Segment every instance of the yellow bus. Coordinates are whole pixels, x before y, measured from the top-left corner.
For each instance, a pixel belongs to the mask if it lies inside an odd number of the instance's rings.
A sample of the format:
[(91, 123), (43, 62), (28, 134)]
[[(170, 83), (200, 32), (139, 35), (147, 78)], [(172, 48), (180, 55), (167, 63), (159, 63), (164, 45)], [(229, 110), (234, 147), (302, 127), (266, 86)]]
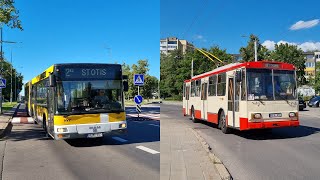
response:
[(57, 139), (88, 138), (97, 138), (102, 139), (104, 134), (111, 132), (126, 133), (127, 125), (124, 104), (124, 91), (128, 91), (128, 85), (127, 76), (122, 76), (122, 67), (118, 64), (77, 63), (70, 63), (68, 64), (54, 64), (27, 83), (25, 85), (25, 97), (27, 109), (30, 116), (34, 119), (35, 123), (41, 125), (45, 131), (47, 136)]

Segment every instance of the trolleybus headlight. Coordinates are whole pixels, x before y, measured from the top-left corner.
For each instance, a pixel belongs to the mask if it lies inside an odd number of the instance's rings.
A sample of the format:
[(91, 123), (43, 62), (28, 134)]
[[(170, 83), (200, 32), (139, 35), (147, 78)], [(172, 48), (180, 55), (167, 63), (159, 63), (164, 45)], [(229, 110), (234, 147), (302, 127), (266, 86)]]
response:
[(296, 113), (292, 112), (290, 112), (289, 115), (289, 117), (296, 117)]
[(255, 119), (261, 119), (262, 117), (261, 113), (254, 113), (253, 115), (252, 113), (252, 118)]
[(61, 133), (62, 132), (68, 132), (68, 129), (66, 128), (57, 128), (57, 132)]

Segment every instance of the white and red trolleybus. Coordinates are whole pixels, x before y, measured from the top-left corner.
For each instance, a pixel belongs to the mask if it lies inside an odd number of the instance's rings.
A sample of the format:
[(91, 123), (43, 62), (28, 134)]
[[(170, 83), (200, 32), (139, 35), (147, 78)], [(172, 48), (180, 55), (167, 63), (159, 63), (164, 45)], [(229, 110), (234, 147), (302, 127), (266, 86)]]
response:
[(298, 109), (298, 104), (296, 90), (297, 89), (295, 67), (291, 64), (278, 62), (262, 61), (255, 62), (235, 63), (226, 65), (205, 73), (192, 77), (192, 79), (184, 81), (183, 92), (183, 115), (190, 115), (194, 122), (202, 120), (217, 124), (225, 134), (229, 132), (230, 128), (241, 130), (274, 128), (278, 127), (299, 126)]

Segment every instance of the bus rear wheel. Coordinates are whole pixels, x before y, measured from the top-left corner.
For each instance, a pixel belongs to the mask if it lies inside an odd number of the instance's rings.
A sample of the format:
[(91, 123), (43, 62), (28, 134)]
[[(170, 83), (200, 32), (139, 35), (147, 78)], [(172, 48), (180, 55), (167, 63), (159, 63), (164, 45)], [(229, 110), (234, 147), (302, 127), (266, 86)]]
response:
[(227, 127), (225, 113), (224, 115), (224, 111), (223, 110), (220, 114), (220, 120), (219, 125), (220, 123), (221, 130), (224, 134), (228, 134), (230, 132), (230, 128)]
[(195, 118), (195, 114), (194, 109), (192, 106), (191, 113), (191, 120), (195, 123), (197, 123), (199, 121)]

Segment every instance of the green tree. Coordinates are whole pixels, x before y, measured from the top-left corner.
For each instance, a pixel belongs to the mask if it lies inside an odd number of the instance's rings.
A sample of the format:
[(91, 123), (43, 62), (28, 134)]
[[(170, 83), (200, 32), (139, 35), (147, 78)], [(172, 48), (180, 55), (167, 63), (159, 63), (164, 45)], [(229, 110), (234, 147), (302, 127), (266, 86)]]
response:
[(224, 64), (230, 63), (232, 60), (232, 56), (227, 54), (225, 50), (219, 48), (218, 46), (214, 46), (209, 49), (201, 49), (208, 52), (214, 55), (220, 59), (225, 63), (221, 63), (210, 55), (208, 55), (214, 59), (214, 61), (212, 61), (202, 53), (200, 51), (196, 50), (182, 54), (179, 50), (173, 51), (168, 55), (162, 54), (160, 56), (160, 74), (161, 78), (160, 85), (161, 96), (165, 97), (171, 97), (181, 100), (182, 98), (182, 89), (184, 80), (191, 78), (191, 65), (193, 59), (193, 64), (194, 70), (193, 74), (194, 76), (202, 73), (210, 71)]
[(137, 64), (133, 64), (130, 69), (130, 65), (124, 64), (122, 66), (122, 70), (124, 75), (128, 75), (128, 80), (129, 88), (128, 92), (124, 93), (127, 99), (132, 98), (136, 95), (138, 94), (138, 87), (134, 85), (134, 80), (133, 82), (134, 74), (144, 74), (145, 76), (145, 80), (144, 86), (139, 87), (140, 94), (145, 98), (151, 98), (153, 93), (157, 91), (158, 83), (158, 79), (155, 77), (148, 74), (149, 69), (149, 65), (148, 60), (139, 60)]
[(270, 53), (267, 48), (263, 46), (260, 42), (258, 37), (252, 34), (251, 33), (250, 38), (246, 47), (241, 47), (240, 49), (240, 53), (242, 57), (242, 60), (246, 62), (251, 61), (255, 61), (254, 44), (255, 38), (257, 41), (257, 59), (260, 60), (264, 60), (269, 58)]
[(320, 92), (320, 62), (317, 62), (316, 65), (316, 72), (315, 77), (311, 79), (311, 83), (310, 83), (313, 87), (315, 90), (316, 94), (319, 94)]
[[(18, 97), (15, 97), (19, 94), (14, 90), (19, 90), (21, 91), (23, 87), (23, 76), (19, 73), (18, 73), (16, 69), (12, 67), (12, 64), (6, 61), (3, 62), (3, 67), (4, 71), (2, 74), (2, 76), (5, 80), (6, 78), (6, 88), (3, 88), (2, 91), (4, 99), (9, 100), (10, 100), (11, 86), (12, 83), (12, 90), (13, 100), (14, 100)], [(11, 73), (11, 67), (12, 69), (12, 74)], [(11, 78), (11, 74), (12, 76), (12, 78)], [(11, 82), (11, 79), (13, 80)]]
[(23, 30), (21, 23), (21, 22), (19, 19), (19, 11), (17, 10), (16, 9), (14, 5), (14, 0), (0, 0), (0, 21), (1, 23), (6, 25), (11, 28), (17, 28), (21, 30)]
[(303, 55), (303, 51), (300, 49), (295, 45), (290, 45), (286, 43), (287, 44), (283, 44), (275, 45), (275, 50), (271, 52), (271, 54), (270, 55), (272, 60), (276, 61), (289, 63), (295, 65), (295, 66), (297, 70), (297, 77), (298, 85), (302, 85), (306, 84), (306, 80), (304, 76), (305, 74), (305, 59)]

